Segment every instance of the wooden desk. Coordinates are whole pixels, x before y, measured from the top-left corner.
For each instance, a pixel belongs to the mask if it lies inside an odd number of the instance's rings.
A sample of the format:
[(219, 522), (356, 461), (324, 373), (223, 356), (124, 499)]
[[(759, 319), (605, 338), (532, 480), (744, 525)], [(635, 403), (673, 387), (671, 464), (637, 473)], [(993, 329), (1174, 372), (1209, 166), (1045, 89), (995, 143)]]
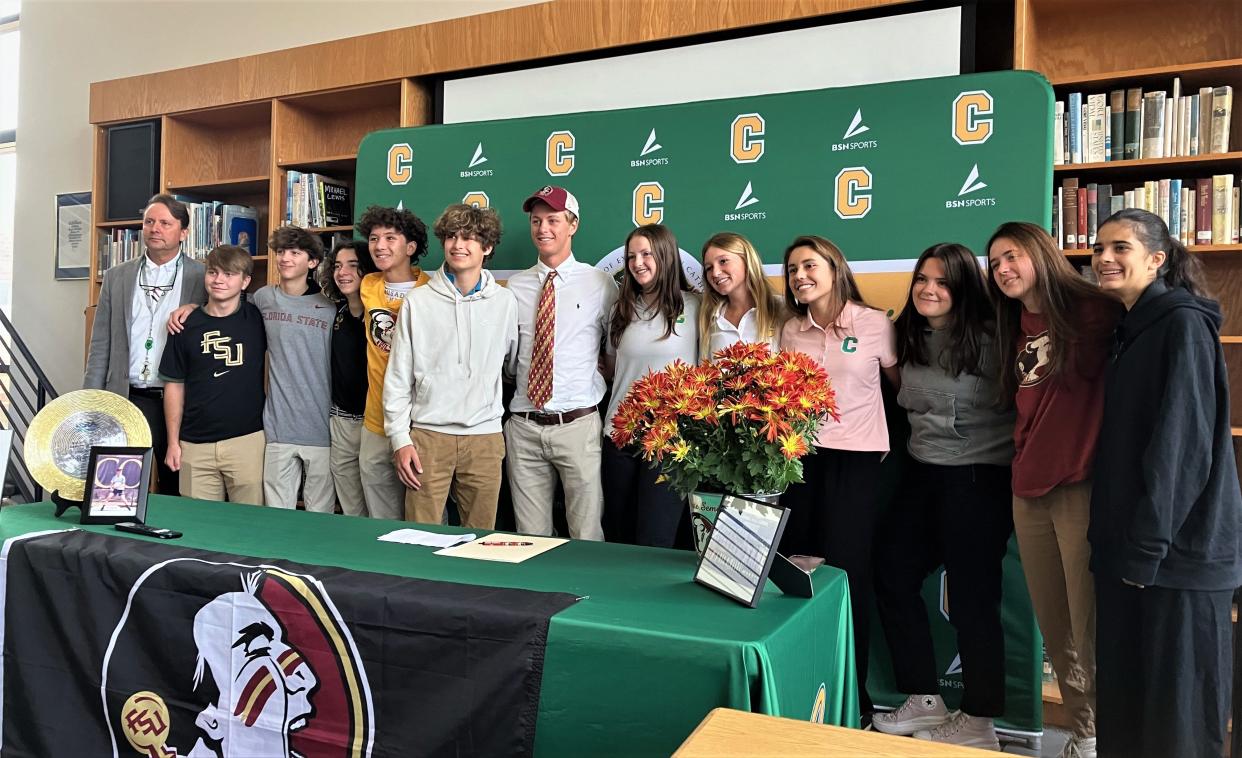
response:
[(710, 713), (674, 754), (674, 758), (777, 758), (863, 758), (896, 757), (942, 758), (996, 755), (988, 751), (934, 743), (878, 733), (757, 714), (725, 708), (716, 708)]

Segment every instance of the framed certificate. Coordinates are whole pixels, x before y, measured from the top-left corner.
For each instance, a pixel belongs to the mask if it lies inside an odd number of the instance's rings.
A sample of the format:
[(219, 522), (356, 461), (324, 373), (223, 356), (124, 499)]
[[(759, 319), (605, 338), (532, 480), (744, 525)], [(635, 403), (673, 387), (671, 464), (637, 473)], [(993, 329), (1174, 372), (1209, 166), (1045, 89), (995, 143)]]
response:
[(726, 505), (722, 505), (693, 580), (750, 608), (756, 607), (777, 554), (778, 546), (789, 516), (788, 510), (780, 506), (736, 496)]
[(145, 523), (152, 458), (152, 448), (145, 447), (93, 446), (91, 450), (86, 477), (86, 485), (81, 520), (82, 524), (113, 524), (123, 522)]

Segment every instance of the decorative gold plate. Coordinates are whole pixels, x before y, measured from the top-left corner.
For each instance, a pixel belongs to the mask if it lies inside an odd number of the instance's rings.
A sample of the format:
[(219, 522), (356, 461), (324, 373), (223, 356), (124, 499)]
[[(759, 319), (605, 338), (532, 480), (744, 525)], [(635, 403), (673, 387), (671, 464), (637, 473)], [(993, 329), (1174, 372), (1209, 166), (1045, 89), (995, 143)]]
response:
[(123, 446), (146, 447), (153, 443), (149, 425), (139, 409), (127, 399), (108, 391), (91, 389), (74, 391), (61, 396), (44, 407), (33, 419), (25, 435), (24, 458), (33, 478), (49, 493), (58, 490), (62, 497), (80, 501), (84, 497), (86, 471), (92, 446)]

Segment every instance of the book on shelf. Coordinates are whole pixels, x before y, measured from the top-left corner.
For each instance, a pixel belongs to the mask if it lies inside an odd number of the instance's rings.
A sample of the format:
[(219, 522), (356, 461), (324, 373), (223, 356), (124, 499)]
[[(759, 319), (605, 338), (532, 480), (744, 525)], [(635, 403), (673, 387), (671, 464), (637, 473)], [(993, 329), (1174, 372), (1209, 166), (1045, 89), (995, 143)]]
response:
[(1200, 178), (1196, 180), (1195, 244), (1212, 245), (1212, 180), (1208, 178)]
[(1230, 244), (1237, 244), (1239, 241), (1239, 220), (1240, 188), (1232, 185), (1231, 190), (1232, 197), (1231, 204), (1231, 212), (1229, 228), (1230, 240)]
[(306, 228), (320, 228), (330, 226), (346, 226), (352, 224), (352, 203), (349, 183), (316, 173), (308, 173), (291, 170), (286, 174), (286, 206), (285, 223)]
[(1212, 244), (1231, 244), (1236, 234), (1236, 230), (1231, 232), (1229, 227), (1233, 216), (1233, 196), (1232, 187), (1234, 178), (1232, 174), (1225, 174), (1212, 176)]
[(1069, 93), (1067, 107), (1067, 113), (1069, 120), (1069, 138), (1068, 149), (1071, 163), (1077, 164), (1083, 162), (1083, 155), (1082, 134), (1083, 130), (1082, 121), (1082, 93)]
[(1086, 228), (1087, 232), (1084, 247), (1090, 247), (1094, 245), (1096, 235), (1097, 227), (1099, 221), (1097, 204), (1098, 200), (1097, 183), (1089, 183), (1085, 191), (1086, 207)]
[(1126, 90), (1123, 156), (1126, 160), (1137, 159), (1141, 157), (1141, 120), (1142, 90), (1138, 88), (1131, 88)]
[(1165, 158), (1164, 149), (1166, 92), (1149, 92), (1143, 94), (1143, 116), (1141, 158)]
[(1063, 134), (1064, 130), (1065, 104), (1061, 101), (1057, 101), (1054, 106), (1053, 133), (1053, 160), (1055, 165), (1067, 163), (1064, 148), (1064, 138)]
[(1211, 153), (1227, 153), (1229, 148), (1229, 137), (1232, 103), (1232, 86), (1224, 86), (1214, 88), (1212, 100), (1211, 131)]
[(1063, 246), (1068, 249), (1077, 248), (1078, 233), (1077, 228), (1078, 210), (1077, 206), (1078, 200), (1078, 180), (1074, 178), (1069, 178), (1063, 181), (1063, 222), (1064, 239)]
[(1126, 131), (1125, 127), (1126, 107), (1126, 91), (1118, 89), (1110, 92), (1109, 114), (1110, 132), (1110, 142), (1109, 160), (1114, 161), (1125, 159)]
[(258, 244), (258, 215), (256, 209), (238, 205), (225, 205), (222, 210), (224, 237), (224, 242), (244, 248), (253, 256), (257, 254)]
[(1107, 161), (1106, 144), (1106, 102), (1104, 94), (1089, 94), (1086, 102), (1087, 116), (1086, 124), (1087, 136), (1085, 162), (1090, 163)]

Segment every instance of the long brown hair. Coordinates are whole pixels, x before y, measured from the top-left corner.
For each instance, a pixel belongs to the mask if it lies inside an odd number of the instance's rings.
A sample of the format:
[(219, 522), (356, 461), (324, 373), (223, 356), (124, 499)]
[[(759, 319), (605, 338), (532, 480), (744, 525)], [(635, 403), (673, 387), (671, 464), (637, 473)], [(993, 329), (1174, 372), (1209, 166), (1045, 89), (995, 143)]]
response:
[(625, 262), (623, 276), (618, 298), (609, 329), (609, 338), (613, 348), (617, 347), (626, 328), (636, 318), (639, 300), (643, 297), (641, 287), (634, 279), (628, 265), (629, 245), (633, 238), (642, 237), (648, 241), (656, 261), (657, 269), (654, 286), (656, 294), (656, 312), (651, 318), (662, 315), (666, 324), (665, 334), (660, 339), (667, 339), (673, 332), (677, 320), (684, 312), (683, 292), (691, 290), (681, 265), (678, 244), (671, 230), (661, 224), (651, 224), (635, 228), (626, 238), (624, 248)]
[(828, 262), (832, 270), (833, 282), (831, 290), (826, 296), (830, 298), (829, 312), (833, 314), (831, 323), (820, 325), (826, 329), (838, 330), (837, 321), (847, 301), (870, 308), (863, 299), (843, 253), (836, 245), (827, 239), (816, 235), (805, 235), (797, 237), (786, 249), (783, 258), (784, 278), (785, 282), (784, 291), (786, 305), (794, 313), (805, 316), (809, 310), (808, 305), (798, 302), (789, 283), (789, 262), (792, 252), (798, 247), (808, 247)]
[(955, 378), (963, 374), (982, 375), (985, 363), (984, 340), (994, 332), (992, 308), (978, 261), (970, 249), (958, 243), (939, 243), (925, 250), (916, 262), (905, 306), (896, 321), (898, 364), (931, 365), (925, 332), (929, 325), (927, 318), (918, 312), (913, 293), (915, 282), (927, 260), (934, 258), (943, 265), (947, 289), (951, 297), (951, 310), (949, 314), (949, 347), (939, 358), (939, 367)]
[(993, 263), (990, 253), (995, 242), (1003, 238), (1009, 240), (1028, 255), (1035, 273), (1035, 281), (1032, 286), (1039, 300), (1040, 314), (1047, 322), (1050, 347), (1048, 376), (1068, 368), (1073, 344), (1081, 338), (1073, 322), (1077, 305), (1083, 301), (1094, 300), (1115, 305), (1120, 313), (1121, 305), (1117, 300), (1080, 276), (1070, 264), (1049, 233), (1037, 225), (1025, 222), (1005, 222), (988, 239), (986, 248), (989, 259), (988, 289), (996, 308), (997, 337), (1001, 346), (1001, 377), (1003, 396), (1010, 403), (1018, 390), (1018, 378), (1014, 366), (1016, 358), (1018, 337), (1021, 333), (1022, 303), (1005, 295), (998, 286), (992, 273)]
[[(742, 258), (746, 279), (746, 288), (754, 303), (758, 332), (761, 339), (770, 339), (777, 336), (787, 313), (781, 299), (765, 276), (757, 250), (745, 236), (731, 232), (720, 232), (709, 238), (702, 247), (701, 259), (706, 267), (707, 250), (713, 247)], [(727, 299), (717, 293), (709, 281), (705, 283), (699, 315), (700, 353), (706, 355), (717, 310)]]

